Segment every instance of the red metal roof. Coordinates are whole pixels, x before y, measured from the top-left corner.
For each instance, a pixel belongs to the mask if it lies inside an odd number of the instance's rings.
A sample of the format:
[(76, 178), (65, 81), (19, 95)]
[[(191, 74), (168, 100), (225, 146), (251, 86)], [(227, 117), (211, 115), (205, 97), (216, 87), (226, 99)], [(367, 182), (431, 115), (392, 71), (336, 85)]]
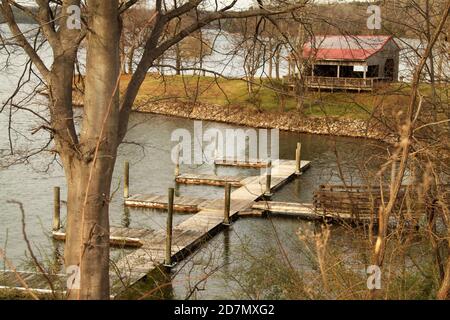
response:
[(313, 57), (317, 60), (366, 60), (373, 55), (383, 49), (388, 42), (394, 38), (391, 36), (360, 36), (341, 35), (337, 36), (317, 36), (311, 41), (305, 44), (303, 48), (303, 58), (309, 58)]

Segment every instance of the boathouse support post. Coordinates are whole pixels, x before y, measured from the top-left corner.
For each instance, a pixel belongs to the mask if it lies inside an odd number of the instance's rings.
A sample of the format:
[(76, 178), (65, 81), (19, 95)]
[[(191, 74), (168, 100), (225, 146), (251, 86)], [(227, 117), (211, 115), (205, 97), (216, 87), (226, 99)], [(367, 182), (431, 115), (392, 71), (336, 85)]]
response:
[(266, 178), (266, 186), (265, 190), (264, 197), (269, 198), (272, 196), (271, 189), (271, 176), (272, 166), (272, 162), (273, 161), (269, 160), (267, 166), (266, 173), (267, 171)]
[(301, 169), (301, 143), (299, 142), (297, 143), (296, 154), (296, 158), (295, 156), (296, 162), (296, 169), (295, 173), (296, 175), (300, 175), (302, 174)]
[(174, 197), (174, 188), (169, 188), (168, 191), (168, 212), (166, 230), (166, 244), (165, 257), (165, 261), (164, 265), (167, 267), (171, 267), (173, 266), (172, 261), (172, 241), (173, 223), (173, 219)]
[(125, 161), (124, 166), (124, 199), (130, 198), (129, 197), (129, 162), (127, 161)]
[(231, 197), (231, 185), (230, 183), (226, 183), (225, 188), (225, 194), (224, 213), (224, 225), (230, 225), (230, 215)]
[(61, 208), (60, 203), (61, 205), (60, 196), (60, 187), (54, 187), (54, 210), (52, 227), (53, 231), (58, 231), (61, 227)]

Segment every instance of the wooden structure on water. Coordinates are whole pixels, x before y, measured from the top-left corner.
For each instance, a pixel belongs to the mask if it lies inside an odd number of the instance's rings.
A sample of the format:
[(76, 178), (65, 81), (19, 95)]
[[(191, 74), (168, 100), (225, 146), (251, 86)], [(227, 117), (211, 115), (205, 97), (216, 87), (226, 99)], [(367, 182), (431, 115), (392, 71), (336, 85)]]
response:
[[(332, 211), (330, 207), (327, 210), (317, 207), (312, 203), (283, 202), (265, 201), (259, 201), (252, 205), (251, 210), (242, 213), (242, 216), (262, 216), (266, 214), (301, 218), (299, 219), (315, 220), (319, 220), (356, 223), (354, 222), (365, 223), (370, 223), (372, 220), (375, 224), (377, 222), (376, 215), (366, 214), (357, 216), (353, 215), (351, 211), (347, 211), (341, 210), (340, 212)], [(374, 220), (370, 219), (374, 218)]]
[(262, 216), (263, 213), (278, 214), (288, 216), (298, 217), (308, 219), (314, 219), (319, 218), (315, 212), (312, 204), (304, 203), (277, 202), (273, 201), (260, 201), (254, 203), (251, 208), (255, 211), (253, 212), (250, 211), (247, 215), (258, 215), (257, 212), (260, 211)]
[[(222, 199), (209, 199), (189, 197), (184, 196), (174, 197), (174, 211), (181, 213), (196, 213), (203, 209), (222, 205), (224, 200)], [(168, 210), (168, 201), (167, 196), (156, 195), (152, 194), (136, 194), (125, 200), (124, 204), (129, 207), (141, 208), (146, 209), (155, 209)]]
[(242, 181), (247, 177), (241, 176), (219, 176), (215, 175), (195, 174), (191, 174), (181, 174), (175, 177), (175, 181), (178, 183), (183, 184), (206, 185), (215, 186), (224, 186), (228, 183), (235, 187), (242, 187)]
[[(384, 200), (385, 204), (389, 199), (389, 193), (385, 192), (382, 200), (382, 193), (379, 186), (370, 187), (366, 186), (323, 185), (322, 185), (314, 192), (313, 203), (298, 203), (263, 201), (257, 202), (252, 206), (252, 210), (242, 215), (256, 216), (266, 213), (297, 217), (305, 219), (347, 222), (354, 223), (378, 223), (378, 211)], [(406, 215), (409, 206), (405, 203), (405, 186), (400, 191), (398, 196), (394, 204), (394, 210), (401, 213), (402, 215)]]
[[(201, 207), (198, 213), (173, 228), (171, 252), (171, 260), (176, 261), (188, 255), (198, 246), (225, 226), (224, 221), (228, 217), (229, 221), (235, 219), (240, 211), (250, 208), (256, 200), (260, 199), (268, 190), (266, 184), (270, 180), (270, 191), (274, 191), (289, 181), (296, 173), (298, 165), (292, 160), (278, 160), (269, 171), (269, 180), (266, 174), (247, 178), (242, 180), (242, 186), (231, 193), (229, 206), (223, 201), (212, 201), (210, 206)], [(116, 263), (116, 267), (119, 272), (120, 283), (125, 284), (122, 289), (125, 289), (146, 276), (148, 272), (161, 266), (165, 262), (167, 230), (158, 230), (151, 235), (141, 239), (143, 246), (120, 260)], [(307, 170), (310, 165), (310, 161), (301, 161), (300, 170)], [(119, 295), (120, 290), (114, 292)]]
[(267, 167), (268, 163), (267, 161), (256, 159), (243, 160), (228, 158), (220, 158), (222, 159), (217, 159), (214, 161), (215, 165), (220, 166), (228, 166), (246, 168), (263, 168)]
[[(379, 186), (375, 187), (363, 186), (327, 185), (322, 185), (314, 193), (313, 205), (316, 211), (325, 217), (330, 217), (334, 219), (358, 221), (371, 221), (377, 224), (378, 218), (378, 211), (383, 202), (389, 201), (389, 193), (385, 192), (382, 199), (382, 193)], [(405, 190), (406, 189), (402, 188), (394, 204), (394, 210), (401, 212), (406, 212), (408, 206), (403, 202)]]
[[(147, 237), (151, 235), (154, 231), (147, 229), (139, 229), (123, 227), (110, 227), (110, 244), (115, 247), (125, 247), (138, 248), (143, 245), (141, 238)], [(66, 237), (66, 233), (60, 230), (52, 232), (54, 240), (65, 241)]]
[[(126, 198), (124, 203), (126, 206), (151, 209), (155, 209), (168, 210), (168, 201), (167, 196), (164, 196), (152, 194), (137, 194), (127, 198)], [(174, 202), (174, 211), (178, 212), (193, 213), (197, 213), (201, 208), (209, 205), (213, 200), (211, 200), (200, 198), (196, 198), (184, 196), (175, 197)]]

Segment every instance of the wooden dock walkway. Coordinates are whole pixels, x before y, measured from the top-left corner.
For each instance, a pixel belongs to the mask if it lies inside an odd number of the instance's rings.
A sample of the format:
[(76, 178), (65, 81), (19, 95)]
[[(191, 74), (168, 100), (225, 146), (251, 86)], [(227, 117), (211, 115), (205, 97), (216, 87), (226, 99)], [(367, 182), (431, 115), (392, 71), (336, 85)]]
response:
[(179, 175), (175, 178), (176, 183), (187, 184), (201, 185), (220, 186), (225, 186), (228, 182), (233, 187), (241, 187), (242, 185), (241, 181), (247, 177), (243, 176), (223, 176), (203, 174), (196, 174), (187, 173)]
[[(176, 261), (189, 254), (199, 245), (208, 238), (212, 236), (223, 227), (224, 215), (224, 201), (222, 200), (214, 205), (202, 209), (196, 214), (173, 228), (172, 251), (172, 261)], [(130, 285), (132, 285), (144, 277), (152, 270), (162, 265), (164, 261), (165, 253), (165, 246), (166, 234), (165, 230), (159, 230), (147, 237), (142, 238), (143, 246), (118, 261), (115, 268), (120, 271), (119, 278), (119, 282), (112, 284), (115, 289), (113, 294), (118, 295)], [(263, 196), (266, 188), (266, 173), (265, 175), (249, 177), (242, 180), (243, 186), (231, 193), (230, 218), (236, 218), (239, 211), (250, 208), (254, 202)], [(295, 160), (280, 160), (272, 164), (272, 168), (271, 191), (275, 190), (283, 185), (287, 182), (295, 175), (296, 165)], [(301, 161), (301, 166), (302, 172), (310, 167), (310, 161)]]
[(260, 211), (285, 215), (292, 216), (299, 216), (299, 217), (315, 219), (319, 216), (315, 213), (313, 204), (297, 203), (282, 202), (266, 201), (261, 201), (253, 204), (252, 209), (260, 210)]
[[(132, 247), (137, 248), (143, 245), (141, 239), (149, 236), (155, 231), (147, 229), (140, 229), (121, 227), (110, 227), (110, 245), (118, 247)], [(65, 241), (66, 237), (66, 233), (60, 230), (58, 231), (53, 231), (53, 239), (60, 241)]]
[[(267, 213), (286, 216), (297, 217), (304, 219), (318, 220), (347, 221), (352, 221), (356, 220), (355, 216), (348, 212), (326, 212), (320, 208), (316, 208), (313, 203), (301, 203), (283, 202), (261, 201), (253, 204), (251, 209)], [(358, 218), (360, 222), (370, 222), (370, 215), (360, 215)], [(248, 215), (258, 215), (255, 213), (249, 212)]]
[[(222, 199), (207, 199), (190, 197), (184, 196), (175, 197), (174, 202), (174, 211), (178, 212), (193, 213), (197, 213), (203, 208), (214, 206), (218, 203), (224, 202)], [(138, 194), (125, 199), (125, 206), (144, 208), (158, 209), (167, 210), (168, 204), (168, 200), (167, 196), (156, 195), (152, 194)]]

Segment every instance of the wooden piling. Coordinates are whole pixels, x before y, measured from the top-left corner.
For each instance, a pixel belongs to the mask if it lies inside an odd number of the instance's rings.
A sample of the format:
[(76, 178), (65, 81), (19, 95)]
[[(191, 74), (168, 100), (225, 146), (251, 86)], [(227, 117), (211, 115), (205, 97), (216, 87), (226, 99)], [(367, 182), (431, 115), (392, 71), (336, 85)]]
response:
[(273, 161), (269, 160), (267, 166), (266, 173), (267, 171), (266, 178), (266, 189), (264, 195), (266, 197), (270, 197), (272, 196), (271, 189), (271, 176), (272, 166), (272, 162)]
[(165, 262), (165, 266), (170, 267), (172, 266), (172, 234), (173, 224), (174, 192), (174, 188), (169, 188), (168, 193), (168, 214), (167, 218), (166, 237), (166, 243)]
[(295, 174), (297, 175), (301, 175), (301, 142), (297, 143), (296, 154), (296, 169)]
[(129, 198), (130, 194), (129, 193), (129, 162), (127, 161), (125, 161), (124, 166), (124, 199), (125, 199)]
[(225, 225), (229, 225), (230, 223), (230, 213), (231, 195), (231, 184), (229, 183), (228, 182), (225, 186), (225, 195), (224, 214), (224, 223)]
[(53, 223), (53, 227), (52, 225), (53, 231), (57, 231), (61, 228), (60, 215), (60, 187), (54, 187), (54, 206)]

